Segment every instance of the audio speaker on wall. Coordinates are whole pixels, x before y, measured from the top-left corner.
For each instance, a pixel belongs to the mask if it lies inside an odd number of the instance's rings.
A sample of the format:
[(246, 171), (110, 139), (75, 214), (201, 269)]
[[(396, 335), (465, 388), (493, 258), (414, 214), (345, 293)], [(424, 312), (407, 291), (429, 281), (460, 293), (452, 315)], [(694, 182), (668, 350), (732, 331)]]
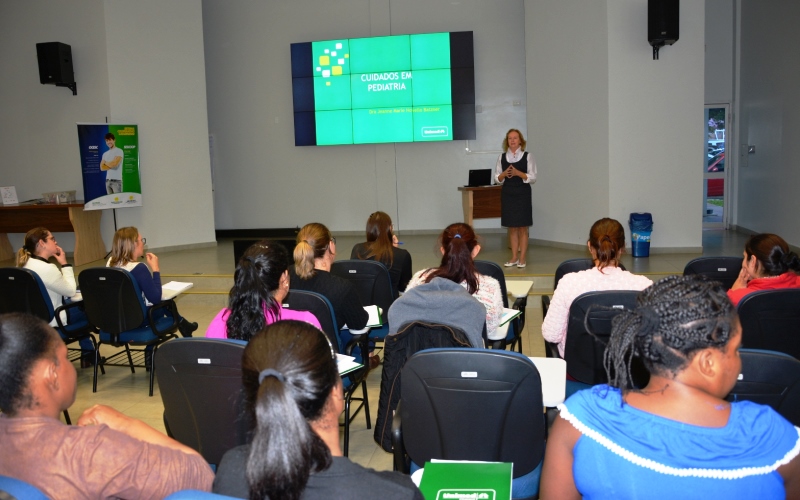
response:
[(41, 84), (71, 84), (75, 83), (71, 52), (71, 46), (60, 42), (49, 42), (47, 43), (37, 43), (36, 46), (40, 79)]
[(679, 39), (679, 0), (648, 0), (648, 40), (652, 46), (657, 47), (674, 44)]

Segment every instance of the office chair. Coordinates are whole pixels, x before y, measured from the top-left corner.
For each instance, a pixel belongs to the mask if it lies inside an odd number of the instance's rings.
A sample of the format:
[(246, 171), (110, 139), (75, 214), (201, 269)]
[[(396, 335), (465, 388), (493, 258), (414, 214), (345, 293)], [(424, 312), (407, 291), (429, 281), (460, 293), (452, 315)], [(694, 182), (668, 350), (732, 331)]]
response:
[[(291, 289), (288, 295), (284, 301), (287, 308), (295, 310), (309, 311), (317, 318), (325, 334), (336, 352), (354, 356), (357, 362), (364, 364), (364, 359), (360, 352), (365, 352), (361, 338), (367, 335), (353, 336), (347, 331), (339, 332), (332, 305), (323, 295), (310, 291)], [(348, 457), (349, 449), (350, 425), (362, 408), (365, 413), (367, 429), (371, 429), (368, 395), (366, 383), (368, 369), (366, 364), (365, 367), (347, 374), (342, 377), (344, 389), (344, 432), (343, 455)], [(360, 385), (362, 394), (359, 398), (354, 394)], [(353, 401), (360, 402), (354, 411), (351, 405)], [(340, 337), (345, 334), (349, 339)]]
[(713, 257), (698, 257), (688, 262), (684, 268), (683, 275), (701, 275), (722, 283), (725, 289), (730, 289), (733, 284), (736, 280), (742, 268), (742, 257), (733, 257), (729, 256)]
[(740, 378), (726, 399), (729, 401), (746, 400), (770, 406), (795, 426), (800, 426), (800, 360), (784, 353), (766, 350), (746, 349), (742, 348), (740, 352), (742, 366)]
[[(590, 386), (608, 382), (603, 362), (605, 349), (611, 332), (612, 319), (622, 311), (634, 309), (639, 291), (625, 290), (613, 290), (611, 291), (596, 291), (584, 293), (575, 299), (570, 308), (564, 354), (568, 375), (582, 384)], [(636, 387), (644, 387), (649, 379), (649, 373), (638, 358), (634, 358), (632, 373)], [(568, 394), (574, 392), (574, 384), (567, 384), (573, 386), (573, 390), (568, 389)], [(588, 325), (590, 331), (586, 330), (585, 321)]]
[(737, 308), (743, 332), (742, 345), (747, 348), (770, 350), (786, 353), (800, 360), (800, 289), (774, 289), (754, 292), (744, 297), (739, 303)]
[[(520, 315), (511, 320), (506, 338), (499, 340), (488, 340), (488, 344), (495, 349), (505, 349), (507, 345), (510, 345), (512, 352), (516, 348), (518, 352), (522, 353), (522, 333), (525, 323), (525, 309), (527, 305), (527, 296), (516, 298), (514, 303), (510, 308), (521, 311)], [(496, 279), (500, 284), (504, 307), (509, 309), (507, 287), (504, 273), (501, 267), (497, 263), (481, 260), (475, 260), (474, 262), (476, 269), (479, 273)]]
[(394, 292), (389, 271), (383, 263), (376, 261), (355, 259), (336, 261), (331, 265), (331, 274), (349, 281), (354, 285), (362, 305), (377, 305), (382, 310), (382, 328), (370, 328), (369, 339), (375, 341), (383, 341), (389, 330), (388, 319), (388, 311), (394, 301), (397, 297)]
[(462, 348), (472, 347), (464, 332), (459, 328), (442, 324), (419, 321), (412, 321), (400, 327), (397, 333), (386, 338), (384, 365), (381, 376), (380, 392), (374, 437), (375, 441), (387, 452), (392, 452), (392, 442), (391, 433), (393, 417), (400, 399), (401, 385), (400, 373), (407, 360), (416, 353), (428, 349), (443, 347)]
[[(93, 351), (97, 350), (97, 344), (93, 334), (94, 326), (85, 318), (64, 325), (60, 314), (63, 310), (68, 312), (84, 308), (82, 303), (78, 301), (60, 305), (55, 310), (46, 288), (38, 275), (30, 269), (15, 267), (17, 268), (0, 268), (0, 314), (15, 312), (27, 313), (37, 317), (49, 323), (55, 318), (57, 323), (55, 329), (67, 345), (87, 339), (91, 342)], [(82, 357), (83, 349), (68, 348), (70, 361), (74, 361)]]
[[(539, 474), (544, 452), (544, 420), (541, 377), (531, 360), (517, 352), (465, 348), (461, 349), (434, 349), (418, 352), (407, 361), (402, 371), (401, 399), (393, 424), (393, 439), (395, 468), (408, 473), (411, 462), (420, 466), (433, 459), (514, 462), (512, 488), (514, 498), (533, 496), (538, 493), (538, 480), (531, 477)], [(524, 481), (534, 488), (527, 491), (519, 491)]]
[[(176, 338), (175, 332), (178, 328), (179, 317), (175, 303), (170, 299), (150, 307), (146, 306), (142, 293), (136, 281), (128, 271), (120, 268), (98, 267), (82, 270), (79, 279), (88, 321), (99, 328), (99, 341), (97, 345), (93, 391), (97, 392), (97, 368), (100, 363), (99, 348), (104, 343), (125, 349), (105, 359), (102, 363), (113, 366), (130, 366), (131, 372), (135, 373), (134, 366), (144, 367), (150, 371), (149, 396), (153, 395), (155, 372), (151, 362), (159, 346), (168, 340)], [(116, 364), (110, 362), (123, 355), (127, 356), (128, 364)], [(138, 364), (134, 364), (132, 352), (141, 353), (141, 357), (137, 356)], [(143, 347), (140, 349), (131, 349), (130, 345)]]
[(231, 339), (179, 338), (160, 347), (154, 359), (161, 397), (164, 404), (164, 422), (168, 435), (199, 452), (208, 463), (218, 465), (224, 453), (230, 449), (247, 443), (253, 423), (245, 411), (243, 400), (241, 363), (246, 341)]

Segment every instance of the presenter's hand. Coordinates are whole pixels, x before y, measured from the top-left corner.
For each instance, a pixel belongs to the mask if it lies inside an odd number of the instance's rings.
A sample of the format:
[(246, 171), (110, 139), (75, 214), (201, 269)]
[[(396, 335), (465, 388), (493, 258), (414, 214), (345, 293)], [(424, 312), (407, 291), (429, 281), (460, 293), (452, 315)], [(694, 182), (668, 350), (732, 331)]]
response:
[(511, 166), (509, 166), (505, 172), (506, 176), (506, 178), (510, 178), (514, 177), (514, 173), (515, 169)]
[(152, 272), (160, 272), (158, 257), (155, 254), (147, 252), (145, 256), (147, 264), (150, 268)]
[(67, 261), (65, 253), (61, 247), (60, 246), (56, 246), (56, 250), (54, 254), (54, 256), (59, 264), (63, 266), (63, 265), (67, 264)]

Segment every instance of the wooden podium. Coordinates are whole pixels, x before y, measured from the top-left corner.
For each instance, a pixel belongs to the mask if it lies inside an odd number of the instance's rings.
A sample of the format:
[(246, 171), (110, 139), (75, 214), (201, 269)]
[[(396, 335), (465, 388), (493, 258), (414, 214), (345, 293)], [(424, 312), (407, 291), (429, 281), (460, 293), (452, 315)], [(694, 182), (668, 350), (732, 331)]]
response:
[(470, 187), (459, 187), (458, 189), (462, 194), (462, 205), (465, 223), (472, 225), (474, 219), (493, 218), (501, 217), (501, 193), (502, 185), (494, 186)]
[(73, 256), (74, 265), (78, 266), (104, 258), (106, 252), (102, 239), (100, 231), (101, 210), (84, 211), (84, 202), (80, 201), (73, 204), (24, 204), (4, 206), (0, 206), (0, 260), (12, 259), (16, 254), (8, 239), (7, 233), (24, 233), (36, 227), (44, 227), (53, 232), (75, 232), (75, 246)]

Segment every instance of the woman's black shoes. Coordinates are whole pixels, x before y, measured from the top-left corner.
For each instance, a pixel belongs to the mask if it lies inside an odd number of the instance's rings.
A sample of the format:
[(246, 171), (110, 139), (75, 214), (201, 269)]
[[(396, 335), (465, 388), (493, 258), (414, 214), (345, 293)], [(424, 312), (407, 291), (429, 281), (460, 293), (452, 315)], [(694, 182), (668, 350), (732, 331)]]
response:
[(182, 317), (178, 325), (178, 329), (183, 337), (192, 337), (192, 333), (198, 328), (198, 323), (194, 322), (189, 322)]

